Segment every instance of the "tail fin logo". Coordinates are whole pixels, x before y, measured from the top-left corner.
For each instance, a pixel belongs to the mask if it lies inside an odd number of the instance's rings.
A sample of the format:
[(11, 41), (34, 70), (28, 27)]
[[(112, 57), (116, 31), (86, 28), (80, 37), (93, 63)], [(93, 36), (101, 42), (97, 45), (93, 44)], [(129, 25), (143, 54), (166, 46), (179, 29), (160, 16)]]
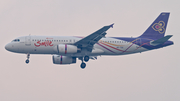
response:
[(155, 31), (157, 31), (161, 34), (163, 34), (165, 31), (165, 27), (164, 29), (165, 24), (164, 21), (159, 21), (159, 22), (154, 24), (152, 27)]

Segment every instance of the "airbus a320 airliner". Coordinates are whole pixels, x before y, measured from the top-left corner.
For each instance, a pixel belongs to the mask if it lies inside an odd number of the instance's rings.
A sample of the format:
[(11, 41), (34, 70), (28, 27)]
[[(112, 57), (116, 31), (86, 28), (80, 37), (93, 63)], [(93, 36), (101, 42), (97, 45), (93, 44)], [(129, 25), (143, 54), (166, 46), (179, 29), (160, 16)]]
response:
[(162, 12), (143, 34), (138, 37), (132, 38), (134, 37), (105, 37), (106, 33), (106, 32), (109, 28), (113, 27), (113, 24), (108, 26), (105, 26), (93, 33), (85, 37), (71, 36), (25, 36), (19, 37), (15, 39), (11, 42), (6, 45), (5, 49), (12, 52), (19, 53), (27, 54), (27, 60), (25, 61), (28, 65), (29, 61), (30, 54), (53, 54), (52, 59), (54, 64), (59, 64), (61, 65), (66, 64), (71, 64), (76, 63), (77, 58), (82, 61), (82, 62), (80, 66), (83, 70), (86, 66), (85, 62), (89, 62), (89, 59), (93, 59), (93, 60), (97, 59), (97, 56), (106, 55), (124, 55), (142, 52), (157, 49), (171, 45), (173, 45), (173, 41), (169, 41), (169, 38), (173, 37), (172, 36), (172, 35), (163, 36), (165, 35), (166, 27), (168, 22), (169, 14), (171, 13), (163, 12)]

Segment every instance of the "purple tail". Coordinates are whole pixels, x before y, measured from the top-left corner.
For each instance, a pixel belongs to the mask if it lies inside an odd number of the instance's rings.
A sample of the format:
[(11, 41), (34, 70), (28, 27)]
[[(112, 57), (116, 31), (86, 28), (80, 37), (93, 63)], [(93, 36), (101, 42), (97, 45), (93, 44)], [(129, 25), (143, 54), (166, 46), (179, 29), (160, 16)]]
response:
[(157, 18), (149, 27), (141, 36), (138, 37), (141, 38), (145, 38), (154, 39), (158, 39), (164, 37), (165, 31), (166, 31), (166, 27), (168, 22), (169, 14), (171, 13), (162, 12)]

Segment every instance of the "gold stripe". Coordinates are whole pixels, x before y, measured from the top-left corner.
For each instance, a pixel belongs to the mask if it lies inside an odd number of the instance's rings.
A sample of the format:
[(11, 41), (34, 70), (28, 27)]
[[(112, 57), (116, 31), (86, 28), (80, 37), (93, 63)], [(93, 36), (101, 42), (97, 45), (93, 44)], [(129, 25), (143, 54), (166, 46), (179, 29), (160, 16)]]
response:
[(130, 44), (137, 40), (138, 40), (138, 38), (129, 43)]

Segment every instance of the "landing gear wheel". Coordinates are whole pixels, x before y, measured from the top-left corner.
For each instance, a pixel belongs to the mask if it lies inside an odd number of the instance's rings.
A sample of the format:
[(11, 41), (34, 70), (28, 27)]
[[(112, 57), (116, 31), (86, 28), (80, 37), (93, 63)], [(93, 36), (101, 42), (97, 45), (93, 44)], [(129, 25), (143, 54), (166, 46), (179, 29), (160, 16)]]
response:
[(81, 68), (83, 69), (87, 66), (86, 65), (83, 61), (81, 64)]
[(84, 59), (85, 62), (88, 62), (89, 60), (89, 56), (85, 56)]
[(28, 52), (27, 55), (27, 60), (25, 62), (27, 65), (29, 62), (30, 54)]
[(25, 62), (28, 64), (29, 62), (28, 58)]

